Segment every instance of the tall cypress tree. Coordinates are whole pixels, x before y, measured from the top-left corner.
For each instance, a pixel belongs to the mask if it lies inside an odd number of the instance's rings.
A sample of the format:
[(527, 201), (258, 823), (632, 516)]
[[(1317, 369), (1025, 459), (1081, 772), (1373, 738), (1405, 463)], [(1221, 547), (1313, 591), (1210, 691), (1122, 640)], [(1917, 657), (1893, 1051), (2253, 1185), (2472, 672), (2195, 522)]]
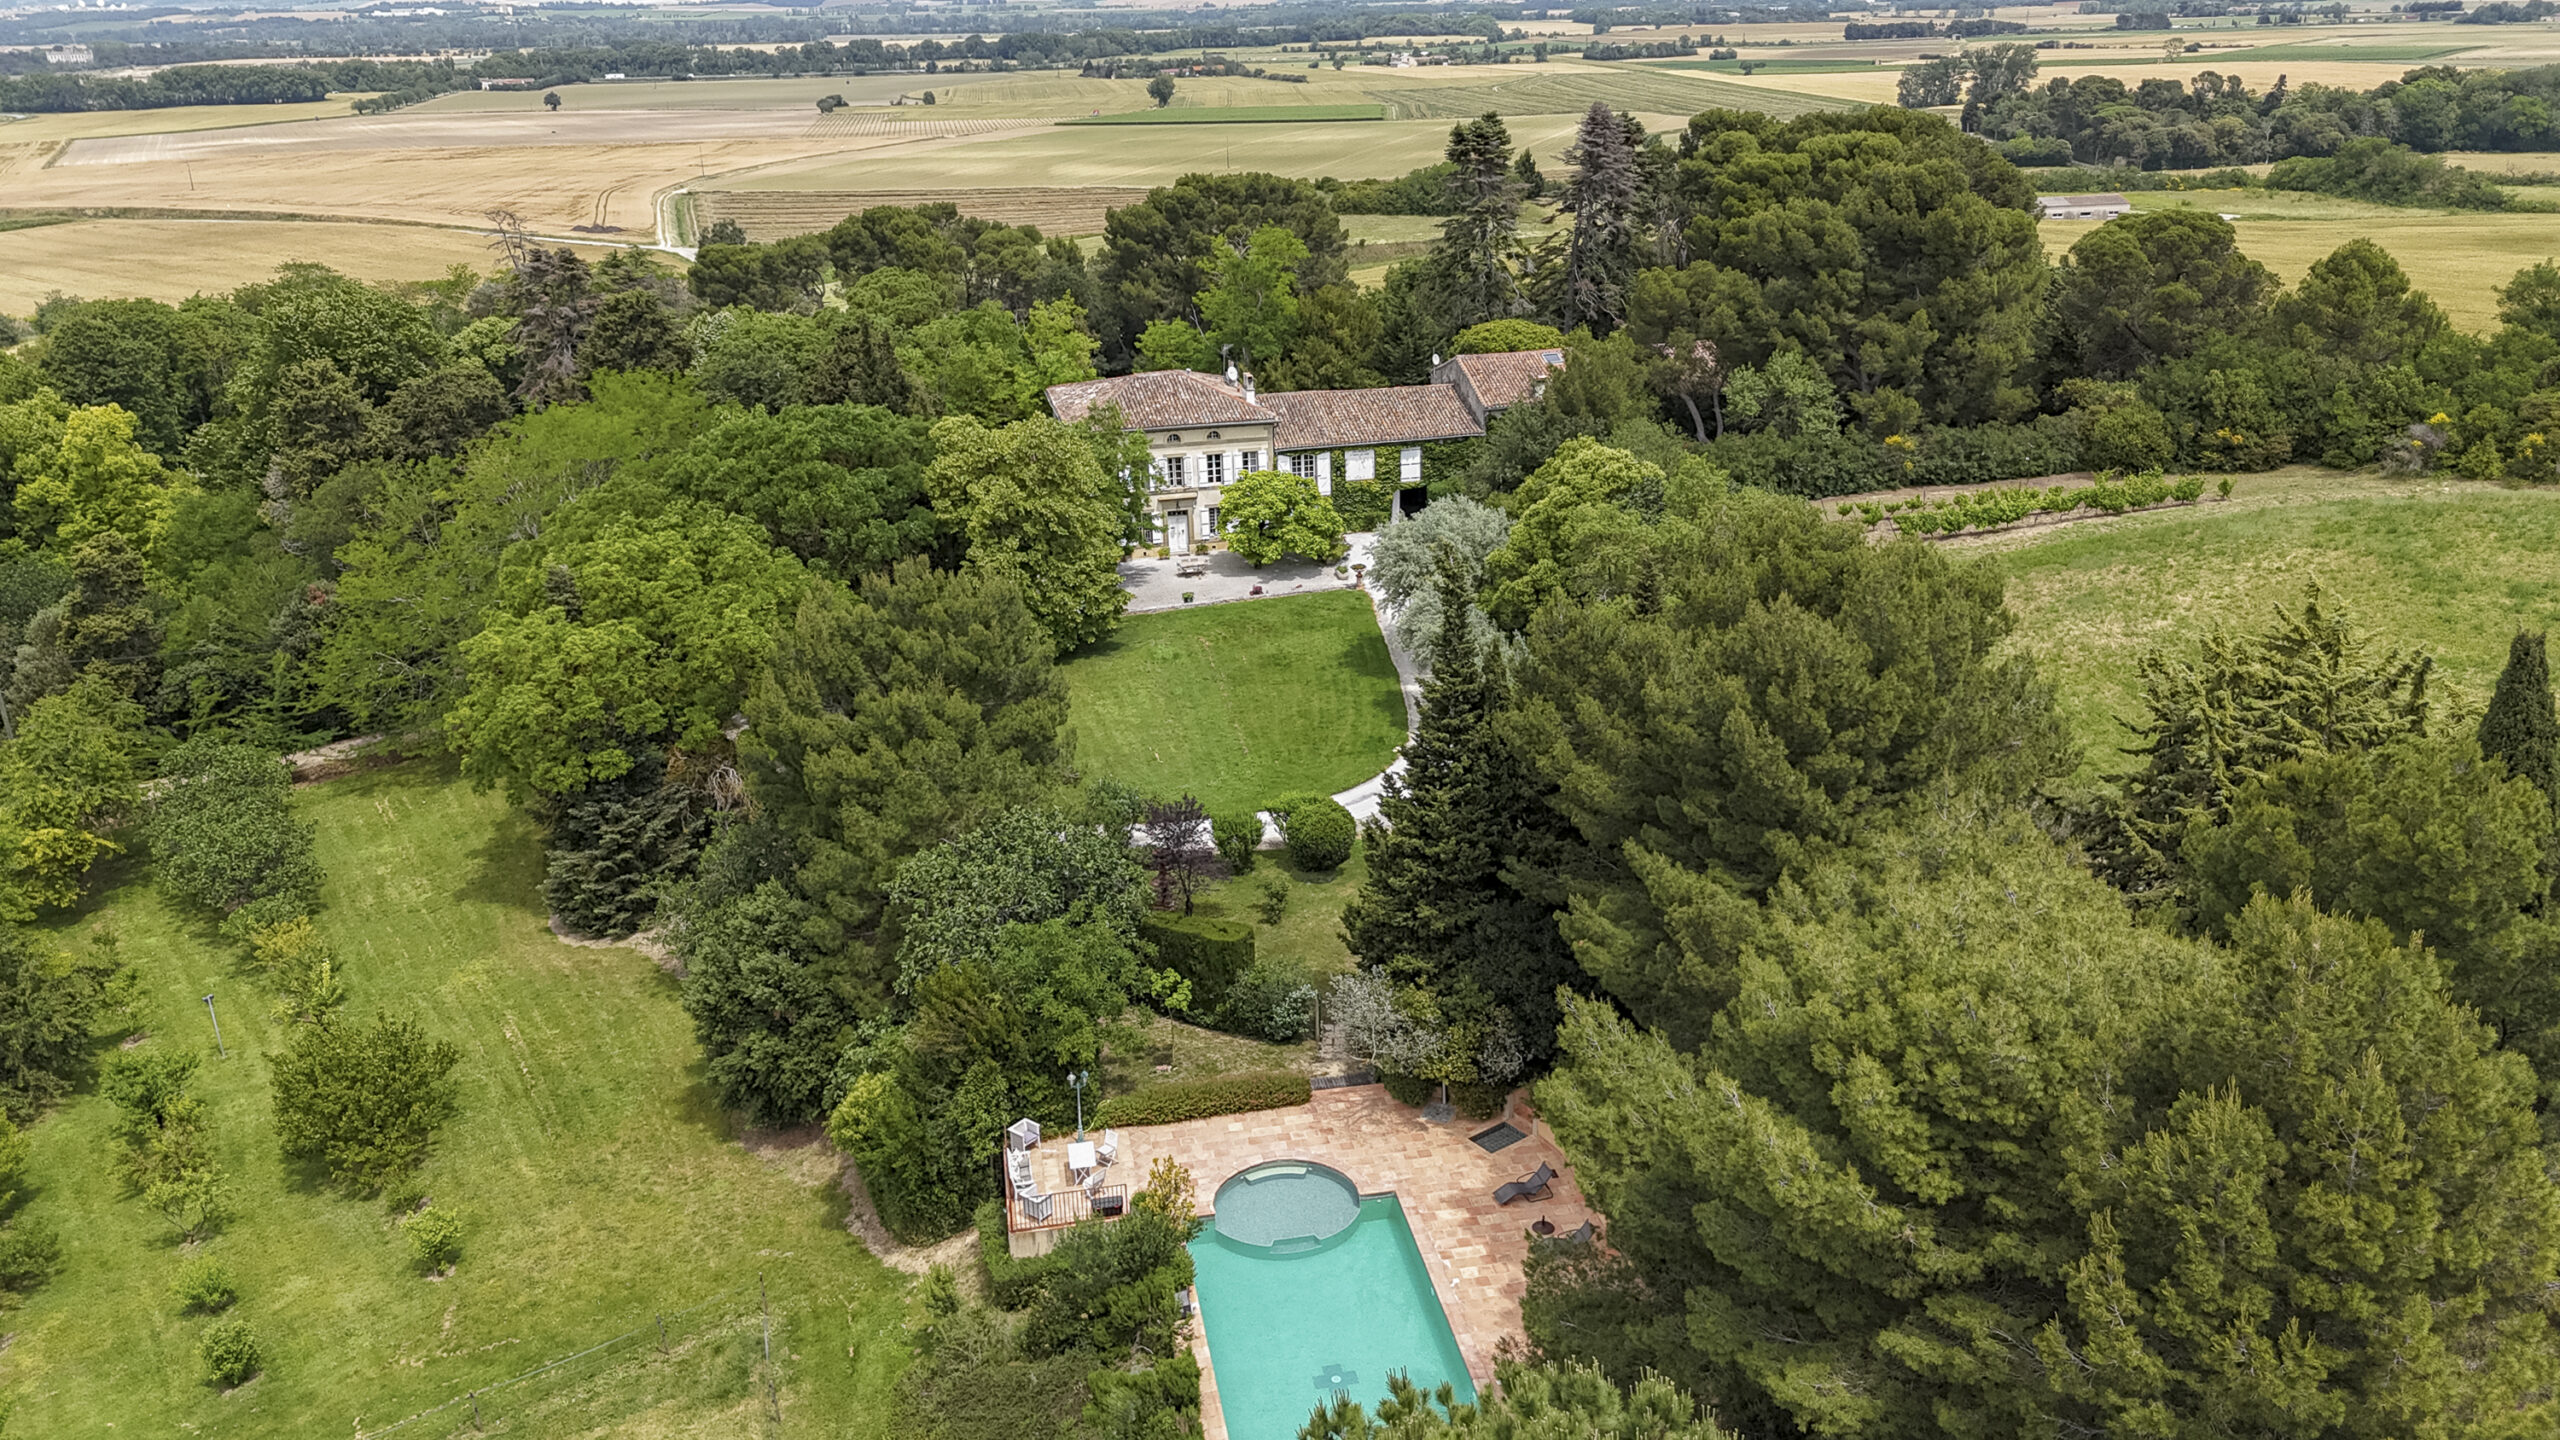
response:
[(1554, 991), (1578, 976), (1548, 907), (1522, 890), (1505, 871), (1508, 864), (1552, 859), (1562, 823), (1544, 800), (1533, 770), (1510, 755), (1490, 723), (1508, 694), (1505, 680), (1468, 631), (1469, 597), (1454, 567), (1444, 567), (1439, 583), (1443, 610), (1417, 732), (1404, 748), (1405, 771), (1387, 781), (1380, 808), (1387, 827), (1369, 837), (1370, 879), (1344, 912), (1349, 947), (1365, 966), (1436, 996), (1446, 1019), (1483, 1021), (1483, 1035), (1508, 1029), (1525, 1061), (1550, 1053), (1558, 1014)]
[(2512, 641), (2509, 656), (2480, 725), (2477, 738), (2483, 754), (2504, 760), (2509, 775), (2530, 780), (2560, 806), (2560, 721), (2555, 712), (2546, 653), (2545, 633), (2519, 631)]

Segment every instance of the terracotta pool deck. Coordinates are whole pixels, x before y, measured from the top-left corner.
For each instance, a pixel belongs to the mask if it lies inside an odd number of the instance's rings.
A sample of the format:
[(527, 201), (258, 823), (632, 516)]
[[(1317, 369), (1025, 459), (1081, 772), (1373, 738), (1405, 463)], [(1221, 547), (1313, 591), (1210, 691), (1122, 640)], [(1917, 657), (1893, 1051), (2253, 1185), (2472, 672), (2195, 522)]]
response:
[[(1504, 1337), (1519, 1335), (1531, 1225), (1543, 1218), (1561, 1235), (1596, 1217), (1587, 1207), (1553, 1135), (1534, 1118), (1523, 1093), (1495, 1120), (1431, 1124), (1376, 1084), (1317, 1091), (1308, 1105), (1119, 1131), (1120, 1157), (1105, 1176), (1135, 1192), (1156, 1159), (1168, 1155), (1191, 1171), (1204, 1215), (1224, 1181), (1257, 1163), (1293, 1159), (1321, 1162), (1348, 1176), (1362, 1194), (1397, 1194), (1471, 1377), (1480, 1389), (1492, 1382), (1494, 1349)], [(1206, 1440), (1226, 1440), (1203, 1326), (1193, 1326), (1192, 1348), (1205, 1373), (1202, 1422)], [(1494, 1189), (1534, 1171), (1543, 1162), (1557, 1172), (1547, 1198), (1496, 1205)], [(1042, 1188), (1066, 1187), (1064, 1135), (1048, 1138), (1032, 1153)], [(1469, 1139), (1502, 1120), (1527, 1133), (1499, 1152), (1486, 1152)]]

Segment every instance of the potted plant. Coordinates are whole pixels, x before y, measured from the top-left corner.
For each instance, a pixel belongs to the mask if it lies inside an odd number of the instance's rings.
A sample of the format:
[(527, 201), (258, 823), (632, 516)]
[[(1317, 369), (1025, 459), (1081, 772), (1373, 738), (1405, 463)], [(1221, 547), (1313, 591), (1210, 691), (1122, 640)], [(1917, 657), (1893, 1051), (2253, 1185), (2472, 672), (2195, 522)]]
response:
[(1362, 563), (1355, 563), (1350, 567), (1353, 573), (1355, 588), (1364, 584), (1366, 564)]
[(1156, 558), (1160, 560), (1171, 559), (1171, 553), (1170, 546), (1161, 545), (1156, 548), (1155, 553)]
[(1186, 590), (1182, 594), (1182, 601), (1186, 604), (1192, 603), (1194, 599), (1194, 592)]

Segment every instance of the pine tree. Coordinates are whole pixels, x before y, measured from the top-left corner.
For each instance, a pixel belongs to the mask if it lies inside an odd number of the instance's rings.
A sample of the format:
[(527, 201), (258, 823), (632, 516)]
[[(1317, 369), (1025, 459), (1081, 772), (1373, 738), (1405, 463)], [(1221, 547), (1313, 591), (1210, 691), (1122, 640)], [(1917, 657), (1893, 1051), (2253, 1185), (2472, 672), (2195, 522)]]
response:
[[(1387, 827), (1370, 835), (1370, 879), (1345, 912), (1350, 948), (1363, 964), (1438, 999), (1445, 1020), (1471, 1027), (1478, 1046), (1499, 1051), (1503, 1034), (1517, 1041), (1521, 1060), (1536, 1060), (1550, 1051), (1557, 1012), (1554, 991), (1579, 977), (1547, 908), (1516, 885), (1505, 864), (1541, 858), (1555, 848), (1559, 820), (1545, 804), (1530, 771), (1499, 742), (1490, 723), (1507, 696), (1507, 684), (1470, 632), (1470, 608), (1463, 583), (1453, 566), (1440, 576), (1442, 615), (1417, 731), (1404, 749), (1405, 771), (1387, 779), (1380, 810)], [(1519, 1060), (1483, 1066), (1486, 1080), (1506, 1079)]]
[(2546, 656), (2546, 634), (2520, 631), (2511, 642), (2511, 650), (2477, 734), (2482, 754), (2504, 760), (2509, 775), (2530, 780), (2548, 797), (2560, 796), (2560, 720), (2556, 716)]
[(585, 935), (619, 937), (650, 926), (665, 888), (687, 877), (710, 829), (710, 817), (699, 793), (669, 782), (664, 757), (646, 749), (627, 772), (566, 799), (552, 827), (543, 887), (545, 898), (564, 924)]
[(2394, 650), (2375, 656), (2364, 633), (2314, 584), (2298, 608), (2277, 607), (2275, 624), (2261, 634), (2207, 634), (2191, 656), (2155, 650), (2139, 661), (2147, 717), (2130, 726), (2143, 742), (2129, 751), (2141, 764), (2122, 776), (2123, 806), (2100, 822), (2092, 851), (2109, 880), (2137, 896), (2156, 895), (2176, 869), (2173, 858), (2192, 821), (2225, 819), (2235, 791), (2291, 760), (2374, 748), (2397, 738), (2426, 734), (2432, 659)]
[(1564, 157), (1578, 169), (1564, 191), (1564, 205), (1576, 218), (1565, 249), (1554, 306), (1565, 329), (1587, 324), (1598, 334), (1606, 334), (1624, 319), (1626, 294), (1637, 267), (1645, 207), (1646, 173), (1639, 156), (1645, 133), (1641, 123), (1596, 101), (1580, 124), (1575, 142)]
[(1454, 171), (1449, 183), (1460, 208), (1442, 226), (1441, 254), (1451, 310), (1448, 320), (1458, 329), (1488, 320), (1518, 315), (1526, 308), (1515, 271), (1517, 218), (1523, 187), (1509, 162), (1510, 136), (1499, 115), (1490, 113), (1453, 128), (1445, 154)]

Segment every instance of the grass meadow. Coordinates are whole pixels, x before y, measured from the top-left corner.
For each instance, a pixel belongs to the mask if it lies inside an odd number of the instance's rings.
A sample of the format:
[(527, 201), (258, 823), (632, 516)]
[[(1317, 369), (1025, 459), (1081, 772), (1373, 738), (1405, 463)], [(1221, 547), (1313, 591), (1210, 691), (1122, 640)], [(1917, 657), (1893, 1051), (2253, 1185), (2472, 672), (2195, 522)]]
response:
[(1406, 732), (1399, 679), (1365, 593), (1337, 590), (1131, 616), (1107, 642), (1077, 656), (1066, 667), (1079, 767), (1089, 776), (1125, 782), (1156, 798), (1193, 794), (1214, 813), (1261, 808), (1288, 796), (1335, 793), (1371, 778), (1389, 765)]
[[(286, 1041), (232, 951), (137, 880), (116, 885), (56, 937), (67, 946), (108, 931), (144, 976), (143, 1044), (202, 1052), (196, 1084), (238, 1216), (201, 1249), (229, 1265), (267, 1357), (263, 1375), (226, 1395), (200, 1381), (193, 1349), (205, 1320), (175, 1315), (164, 1292), (183, 1255), (110, 1176), (109, 1102), (85, 1092), (31, 1128), (30, 1211), (63, 1233), (65, 1265), (7, 1324), (0, 1379), (20, 1435), (334, 1437), (361, 1434), (637, 1329), (648, 1333), (482, 1399), (488, 1431), (523, 1436), (883, 1436), (883, 1394), (902, 1366), (902, 1283), (844, 1232), (830, 1149), (801, 1137), (742, 1137), (709, 1092), (675, 982), (635, 950), (562, 945), (544, 927), (538, 838), (520, 814), (433, 767), (414, 765), (332, 781), (300, 792), (330, 878), (319, 925), (343, 958), (354, 1017), (389, 1010), (460, 1046), (461, 1109), (420, 1176), (424, 1191), (464, 1220), (462, 1261), (449, 1280), (420, 1279), (382, 1202), (344, 1197), (280, 1158), (272, 1133), (267, 1058)], [(760, 1346), (759, 1271), (770, 1289), (780, 1426), (770, 1421)], [(468, 1402), (402, 1428), (400, 1436), (472, 1434)], [(215, 997), (230, 1058), (215, 1057), (203, 1001)], [(651, 1324), (673, 1315), (662, 1357)]]
[(2378, 645), (2420, 649), (2438, 661), (2441, 700), (2474, 713), (2485, 703), (2515, 630), (2560, 624), (2560, 492), (2505, 489), (2471, 482), (2403, 479), (2295, 467), (2241, 478), (2231, 501), (1951, 543), (1958, 554), (1988, 555), (2006, 574), (2008, 601), (2021, 622), (2009, 645), (2033, 658), (2052, 684), (2092, 774), (2118, 769), (2129, 733), (2120, 722), (2138, 708), (2137, 660), (2148, 648), (2185, 643), (2215, 625), (2257, 629), (2315, 580), (2335, 596)]
[[(2426, 291), (2459, 327), (2481, 334), (2496, 328), (2496, 294), (2520, 269), (2560, 254), (2560, 215), (2452, 213), (2386, 207), (2332, 197), (2254, 190), (2144, 192), (2133, 198), (2138, 209), (2194, 208), (2241, 217), (2233, 222), (2241, 251), (2271, 268), (2287, 285), (2299, 282), (2310, 266), (2353, 239), (2368, 238), (2393, 255), (2418, 289)], [(2048, 252), (2058, 258), (2100, 222), (2041, 221)]]

